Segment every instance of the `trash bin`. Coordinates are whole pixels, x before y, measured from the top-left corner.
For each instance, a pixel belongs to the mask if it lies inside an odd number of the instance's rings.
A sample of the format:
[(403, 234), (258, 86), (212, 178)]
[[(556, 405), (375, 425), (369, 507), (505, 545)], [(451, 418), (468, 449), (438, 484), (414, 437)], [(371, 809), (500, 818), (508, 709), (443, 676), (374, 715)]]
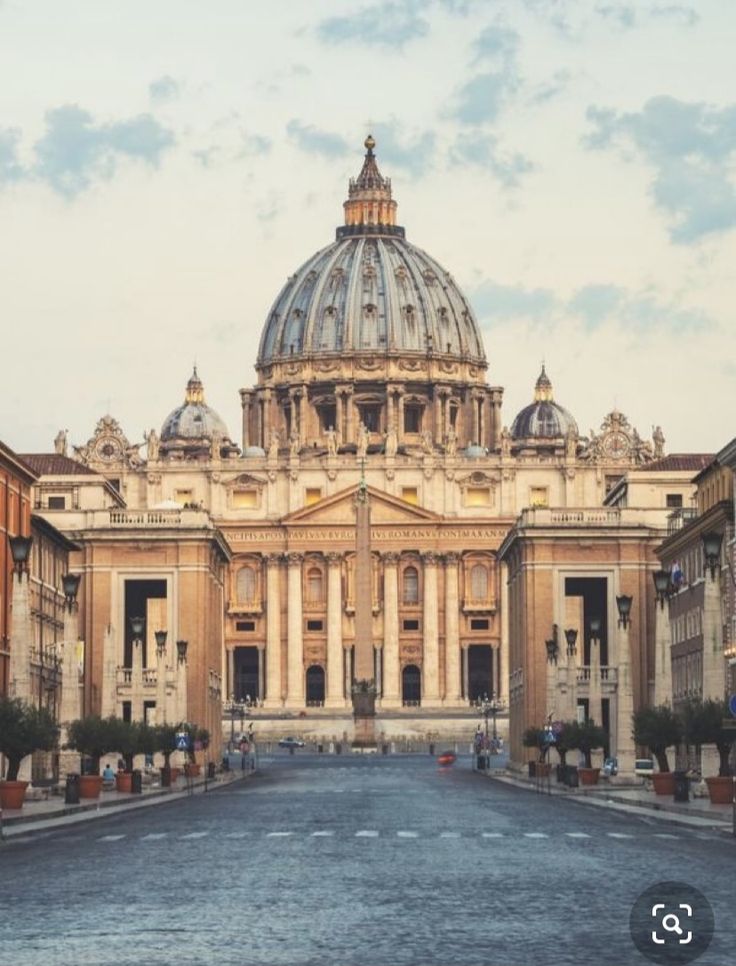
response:
[(578, 770), (576, 766), (566, 766), (566, 784), (573, 789), (579, 787), (579, 781)]
[(171, 787), (171, 770), (170, 766), (165, 766), (160, 768), (161, 783), (161, 787)]
[(337, 742), (335, 747), (335, 751), (337, 755), (340, 755), (342, 750), (342, 746), (341, 742)]
[(140, 769), (134, 769), (131, 774), (131, 793), (138, 794), (142, 794), (142, 773)]
[(216, 775), (216, 766), (214, 761), (210, 761), (207, 765), (207, 778), (210, 780), (215, 779)]
[(676, 802), (689, 802), (689, 786), (690, 784), (688, 775), (686, 771), (674, 771), (674, 785), (673, 800)]
[(383, 743), (382, 746), (382, 754), (384, 755), (388, 755), (389, 751), (389, 747), (388, 743)]
[(65, 804), (79, 804), (80, 800), (80, 776), (75, 773), (71, 773), (66, 776), (65, 797)]
[(556, 764), (556, 781), (559, 783), (566, 783), (566, 770), (567, 766), (560, 764)]
[(322, 754), (323, 752), (323, 745), (321, 742), (317, 744), (317, 750), (318, 754)]
[(528, 761), (528, 778), (536, 778), (536, 761)]

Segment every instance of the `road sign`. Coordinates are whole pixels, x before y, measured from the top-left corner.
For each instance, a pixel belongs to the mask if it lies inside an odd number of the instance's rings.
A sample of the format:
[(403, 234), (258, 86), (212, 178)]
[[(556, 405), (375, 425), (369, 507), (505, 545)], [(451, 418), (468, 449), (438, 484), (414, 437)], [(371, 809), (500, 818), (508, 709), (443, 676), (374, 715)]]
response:
[(729, 698), (728, 705), (729, 703), (729, 709), (732, 716), (736, 717), (736, 694), (732, 694)]
[(182, 751), (187, 751), (189, 748), (189, 735), (186, 733), (177, 733), (175, 739), (176, 749)]

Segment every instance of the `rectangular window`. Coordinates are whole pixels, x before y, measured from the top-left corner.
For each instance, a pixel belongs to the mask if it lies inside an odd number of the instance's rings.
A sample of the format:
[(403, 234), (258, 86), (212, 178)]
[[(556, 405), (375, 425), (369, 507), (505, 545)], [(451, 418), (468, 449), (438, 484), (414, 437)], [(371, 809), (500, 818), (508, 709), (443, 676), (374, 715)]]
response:
[(175, 501), (182, 505), (182, 506), (193, 503), (193, 489), (176, 489), (174, 497)]
[(471, 619), (470, 624), (471, 630), (489, 630), (489, 621), (485, 619)]
[(232, 492), (232, 507), (238, 509), (253, 509), (258, 507), (258, 495), (257, 490), (253, 489), (247, 490), (237, 490)]
[(465, 491), (465, 506), (489, 506), (491, 502), (490, 487), (468, 487)]
[(419, 631), (419, 620), (404, 620), (402, 625), (404, 631)]
[(401, 497), (404, 501), (413, 505), (418, 505), (418, 487), (402, 487)]
[(404, 432), (417, 434), (421, 432), (422, 416), (422, 407), (417, 405), (406, 405), (404, 409)]
[(255, 631), (255, 621), (237, 621), (235, 626), (237, 631), (242, 632), (251, 632)]
[(380, 420), (381, 408), (379, 405), (367, 404), (358, 406), (361, 420), (369, 432), (375, 433), (380, 431)]
[(317, 632), (323, 630), (323, 620), (307, 620), (307, 631)]
[(308, 506), (317, 503), (322, 497), (322, 490), (318, 487), (307, 487), (305, 494), (305, 505)]
[(535, 507), (546, 508), (549, 504), (547, 487), (530, 487), (530, 506)]
[(666, 494), (666, 506), (669, 508), (678, 508), (682, 507), (683, 503), (683, 499), (681, 494)]
[(49, 496), (48, 501), (48, 508), (54, 510), (62, 510), (66, 508), (66, 500), (65, 496)]

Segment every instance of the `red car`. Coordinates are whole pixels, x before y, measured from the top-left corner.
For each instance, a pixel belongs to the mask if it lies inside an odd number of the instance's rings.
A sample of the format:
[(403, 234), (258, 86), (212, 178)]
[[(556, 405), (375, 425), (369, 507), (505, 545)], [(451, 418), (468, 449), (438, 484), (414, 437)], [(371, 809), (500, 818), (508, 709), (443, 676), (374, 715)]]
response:
[(449, 751), (445, 751), (440, 754), (437, 759), (438, 764), (442, 766), (448, 766), (453, 764), (456, 760), (456, 756), (454, 752)]

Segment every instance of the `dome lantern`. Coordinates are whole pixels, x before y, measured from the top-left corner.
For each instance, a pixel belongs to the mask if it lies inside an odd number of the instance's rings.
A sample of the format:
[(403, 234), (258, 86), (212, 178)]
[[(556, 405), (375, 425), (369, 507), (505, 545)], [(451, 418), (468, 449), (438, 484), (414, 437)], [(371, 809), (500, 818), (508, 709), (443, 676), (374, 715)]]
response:
[(358, 234), (405, 235), (404, 229), (396, 224), (397, 202), (392, 199), (391, 180), (381, 176), (373, 149), (376, 143), (372, 136), (368, 135), (364, 143), (366, 153), (361, 171), (356, 179), (350, 179), (348, 191), (348, 199), (343, 203), (345, 224), (337, 229), (336, 235), (338, 239)]
[(542, 369), (535, 385), (534, 401), (518, 413), (511, 426), (511, 438), (516, 441), (522, 441), (531, 446), (539, 444), (549, 445), (551, 441), (578, 437), (578, 429), (575, 419), (566, 409), (554, 401), (553, 388), (543, 364)]

